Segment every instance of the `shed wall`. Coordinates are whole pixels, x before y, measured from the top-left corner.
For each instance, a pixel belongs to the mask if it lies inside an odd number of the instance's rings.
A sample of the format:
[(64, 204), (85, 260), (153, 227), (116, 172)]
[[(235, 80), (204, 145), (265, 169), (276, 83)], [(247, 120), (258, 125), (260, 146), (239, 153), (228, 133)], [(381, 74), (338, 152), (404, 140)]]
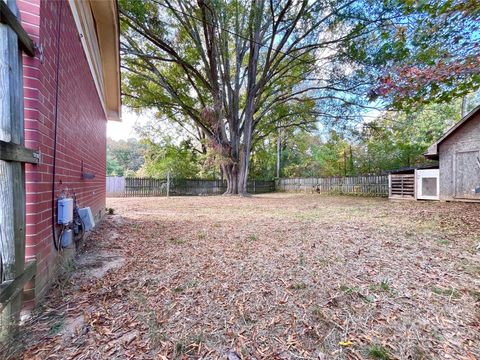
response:
[[(57, 268), (59, 256), (53, 246), (52, 233), (52, 196), (56, 87), (59, 86), (55, 189), (55, 198), (62, 189), (69, 189), (75, 191), (80, 206), (90, 206), (96, 219), (100, 218), (105, 207), (106, 118), (86, 59), (68, 2), (37, 0), (18, 0), (17, 3), (21, 14), (22, 24), (36, 44), (40, 44), (43, 52), (42, 58), (38, 55), (34, 58), (24, 57), (25, 127), (26, 147), (40, 150), (41, 156), (40, 165), (26, 165), (27, 219), (27, 243), (26, 254), (27, 258), (37, 258), (37, 274), (35, 284), (35, 296), (40, 298), (48, 286)], [(60, 35), (59, 77), (56, 83), (58, 25), (61, 18)], [(82, 160), (85, 171), (94, 174), (95, 178), (91, 180), (83, 180), (81, 176)], [(32, 300), (33, 290), (26, 294)]]
[[(480, 201), (480, 194), (474, 195), (473, 188), (480, 185), (480, 165), (476, 160), (480, 155), (480, 112), (476, 114), (440, 144), (439, 149), (440, 191), (440, 200), (461, 200), (466, 199)], [(468, 195), (462, 194), (462, 188), (463, 190)]]

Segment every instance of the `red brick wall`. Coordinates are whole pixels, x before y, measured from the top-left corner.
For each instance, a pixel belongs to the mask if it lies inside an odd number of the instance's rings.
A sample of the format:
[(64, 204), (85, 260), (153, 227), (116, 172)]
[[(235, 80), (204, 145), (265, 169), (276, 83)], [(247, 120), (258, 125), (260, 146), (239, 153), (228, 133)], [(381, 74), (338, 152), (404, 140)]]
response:
[[(27, 212), (27, 259), (37, 258), (37, 276), (35, 282), (35, 294), (37, 298), (43, 294), (55, 272), (62, 255), (57, 253), (53, 245), (52, 232), (52, 182), (55, 182), (55, 199), (62, 190), (68, 189), (76, 193), (79, 205), (91, 207), (93, 215), (98, 219), (105, 207), (106, 119), (74, 21), (68, 1), (26, 0), (17, 0), (23, 26), (44, 53), (33, 59), (24, 55), (25, 134), (27, 147), (40, 150), (42, 162), (38, 165), (27, 165), (26, 170)], [(53, 180), (55, 112), (57, 106), (56, 176)], [(84, 171), (96, 175), (93, 180), (83, 180), (81, 176), (82, 160)], [(59, 18), (60, 24), (59, 58), (57, 63), (57, 52)], [(56, 80), (57, 64), (59, 65), (58, 84)], [(56, 90), (58, 86), (58, 104), (56, 100)]]

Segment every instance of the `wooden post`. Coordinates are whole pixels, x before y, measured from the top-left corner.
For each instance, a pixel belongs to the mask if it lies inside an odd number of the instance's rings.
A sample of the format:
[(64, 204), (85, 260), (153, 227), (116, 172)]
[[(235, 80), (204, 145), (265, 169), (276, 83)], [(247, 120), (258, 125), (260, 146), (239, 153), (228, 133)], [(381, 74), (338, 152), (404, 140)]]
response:
[[(24, 272), (25, 264), (25, 190), (24, 167), (23, 162), (0, 160), (0, 224), (0, 250), (4, 269), (3, 280), (13, 280)], [(24, 145), (23, 92), (22, 54), (19, 48), (19, 42), (17, 34), (10, 25), (0, 24), (0, 89), (3, 93), (0, 97), (0, 140), (20, 145)], [(0, 320), (0, 341), (6, 338), (11, 332), (12, 328), (18, 321), (21, 308), (21, 292), (15, 296), (2, 312)], [(9, 7), (13, 14), (18, 15), (15, 1), (8, 1)], [(5, 5), (4, 1), (0, 0), (3, 8)]]
[(169, 197), (170, 181), (170, 172), (167, 172), (167, 184), (166, 188), (167, 186), (166, 193), (167, 197)]

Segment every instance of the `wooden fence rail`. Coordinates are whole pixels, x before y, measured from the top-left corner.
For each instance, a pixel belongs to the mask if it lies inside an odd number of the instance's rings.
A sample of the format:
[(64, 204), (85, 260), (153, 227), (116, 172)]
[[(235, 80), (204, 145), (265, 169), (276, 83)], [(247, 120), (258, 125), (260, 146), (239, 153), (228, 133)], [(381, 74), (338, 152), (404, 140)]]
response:
[(284, 178), (277, 180), (276, 187), (276, 191), (299, 192), (307, 192), (330, 193), (346, 194), (388, 197), (388, 175), (366, 175), (364, 176), (338, 177), (308, 178)]

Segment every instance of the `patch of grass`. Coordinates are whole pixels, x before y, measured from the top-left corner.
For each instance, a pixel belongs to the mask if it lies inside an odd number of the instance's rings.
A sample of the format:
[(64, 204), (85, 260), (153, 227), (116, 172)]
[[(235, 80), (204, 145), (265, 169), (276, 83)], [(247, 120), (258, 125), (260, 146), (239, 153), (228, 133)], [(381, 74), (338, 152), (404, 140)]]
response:
[(182, 286), (179, 286), (175, 287), (171, 290), (176, 293), (181, 293), (185, 291), (186, 289), (186, 287)]
[(289, 289), (294, 290), (302, 290), (307, 288), (307, 284), (303, 282), (298, 282), (300, 283), (296, 283), (289, 286)]
[(442, 334), (436, 331), (432, 331), (432, 333), (431, 333), (434, 338), (439, 341), (443, 341), (446, 339), (441, 335)]
[(193, 334), (179, 340), (175, 342), (173, 358), (178, 359), (191, 359), (188, 355), (192, 355), (194, 350), (196, 349), (198, 345), (205, 342), (205, 338), (202, 332), (197, 334)]
[(256, 319), (251, 316), (247, 314), (244, 314), (243, 317), (244, 322), (248, 325), (249, 324), (254, 324), (258, 321)]
[(190, 343), (196, 344), (198, 345), (205, 342), (205, 335), (203, 333), (199, 333), (197, 334), (193, 334), (195, 335), (191, 336)]
[(198, 233), (197, 236), (198, 239), (201, 240), (205, 239), (206, 238), (206, 234), (204, 233)]
[(371, 285), (370, 288), (371, 291), (376, 292), (383, 292), (392, 293), (393, 291), (391, 287), (390, 282), (387, 280), (382, 280), (380, 283)]
[(257, 241), (258, 239), (256, 235), (254, 234), (252, 234), (248, 236), (247, 239), (249, 241), (254, 242), (252, 241)]
[(405, 235), (407, 238), (411, 238), (416, 236), (416, 232), (415, 232), (411, 230), (407, 230), (405, 231)]
[(354, 294), (361, 298), (361, 299), (367, 303), (372, 303), (376, 300), (373, 296), (369, 295), (364, 295), (359, 287), (355, 286), (341, 285), (339, 289), (348, 295)]
[(175, 357), (179, 357), (185, 353), (187, 349), (187, 348), (183, 343), (179, 342), (178, 341), (175, 345), (175, 350), (174, 355)]
[(170, 242), (171, 243), (175, 245), (181, 245), (186, 243), (187, 242), (183, 239), (180, 239), (171, 237), (169, 240)]
[(312, 310), (312, 314), (316, 319), (317, 320), (323, 322), (327, 322), (328, 320), (325, 315), (322, 308), (321, 307), (317, 305), (318, 306), (314, 306)]
[(437, 238), (437, 243), (441, 245), (449, 245), (450, 243), (451, 242), (447, 239), (442, 238), (438, 239)]
[(375, 299), (374, 297), (370, 295), (365, 295), (367, 296), (363, 296), (362, 299), (366, 302), (368, 303), (372, 303), (376, 300)]
[(152, 348), (157, 348), (161, 346), (161, 342), (166, 339), (164, 332), (163, 332), (160, 324), (157, 319), (157, 313), (155, 309), (149, 307), (147, 300), (143, 294), (131, 294), (129, 297), (131, 301), (133, 301), (137, 308), (139, 316), (143, 323), (147, 325), (148, 330), (147, 333)]
[(455, 299), (457, 299), (461, 298), (461, 294), (456, 290), (452, 288), (447, 288), (449, 289), (437, 287), (433, 287), (432, 290), (432, 292), (438, 295), (447, 297)]
[(480, 303), (480, 291), (474, 290), (468, 290), (468, 293), (474, 298), (475, 302)]
[(56, 335), (60, 332), (64, 325), (64, 318), (60, 319), (51, 325), (49, 331), (51, 335)]
[(55, 279), (53, 287), (57, 289), (62, 293), (63, 298), (66, 294), (68, 289), (72, 283), (71, 279), (73, 272), (78, 268), (72, 259), (61, 264), (56, 278)]
[(165, 340), (165, 336), (162, 331), (158, 323), (157, 318), (156, 311), (153, 309), (151, 309), (148, 314), (147, 317), (148, 335), (150, 342), (150, 343), (153, 348), (157, 348), (162, 345), (161, 344), (162, 341)]
[(61, 273), (66, 274), (72, 274), (77, 268), (77, 267), (73, 260), (70, 260), (66, 262), (61, 266)]
[(178, 293), (182, 293), (191, 288), (195, 287), (198, 283), (199, 282), (195, 279), (193, 279), (188, 281), (183, 284), (177, 286), (173, 288), (172, 289), (173, 292)]
[(387, 349), (381, 345), (377, 344), (373, 344), (368, 350), (368, 356), (373, 359), (382, 360), (388, 360), (390, 359), (390, 355)]
[(341, 285), (340, 288), (340, 290), (344, 292), (346, 294), (350, 294), (357, 293), (361, 290), (356, 286), (352, 287), (345, 285)]
[(462, 268), (465, 273), (471, 275), (478, 275), (480, 272), (480, 265), (478, 265), (474, 263), (470, 263), (466, 261), (462, 261)]
[(305, 265), (305, 256), (303, 252), (301, 252), (299, 256), (299, 263), (300, 267), (304, 267)]
[(382, 290), (387, 292), (391, 290), (390, 288), (390, 284), (389, 284), (388, 280), (384, 280), (380, 283), (380, 287)]

